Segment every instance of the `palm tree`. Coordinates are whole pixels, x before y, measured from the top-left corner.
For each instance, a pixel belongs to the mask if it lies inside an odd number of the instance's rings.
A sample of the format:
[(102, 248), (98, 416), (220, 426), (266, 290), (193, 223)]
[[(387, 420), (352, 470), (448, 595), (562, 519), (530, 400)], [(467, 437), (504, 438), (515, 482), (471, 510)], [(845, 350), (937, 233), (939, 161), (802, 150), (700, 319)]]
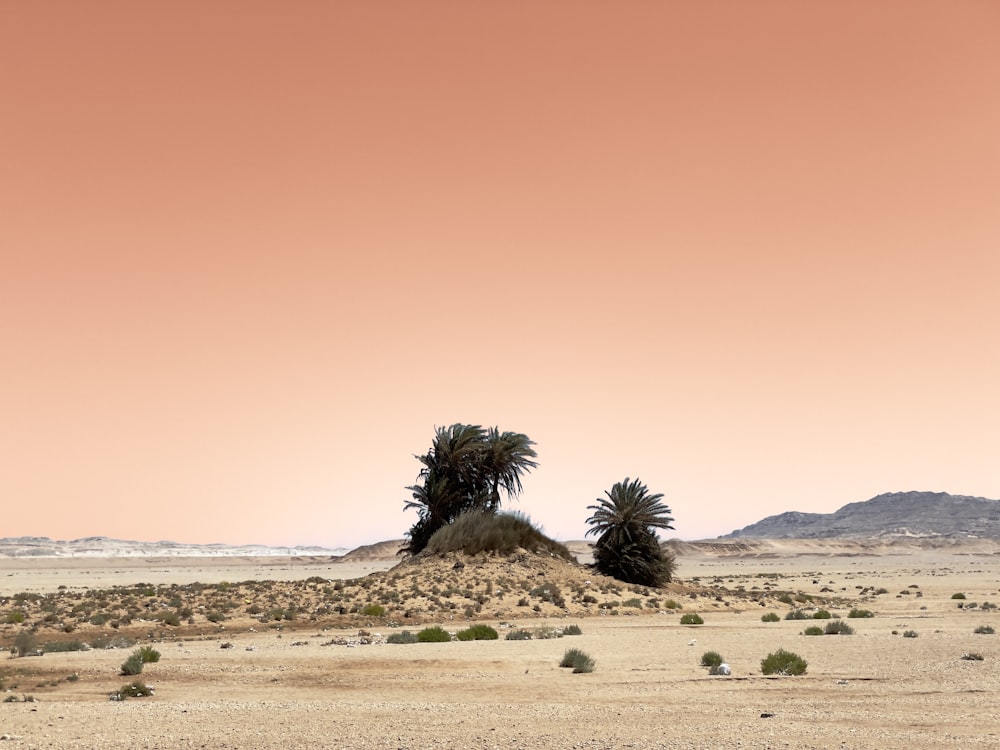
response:
[(606, 494), (607, 498), (597, 498), (597, 504), (588, 506), (594, 513), (587, 521), (590, 526), (585, 535), (598, 534), (594, 552), (595, 565), (600, 572), (630, 583), (653, 586), (658, 586), (672, 579), (673, 559), (662, 550), (654, 529), (673, 529), (670, 508), (662, 503), (662, 494), (651, 494), (648, 489), (638, 478), (631, 481), (627, 478), (622, 482), (616, 483)]
[(482, 459), (485, 484), (489, 494), (485, 497), (485, 509), (492, 512), (499, 510), (501, 502), (501, 489), (510, 499), (518, 496), (523, 490), (521, 479), (523, 474), (538, 466), (534, 459), (538, 456), (533, 448), (534, 442), (524, 434), (506, 431), (502, 433), (494, 426), (487, 433)]
[(501, 506), (501, 493), (514, 498), (522, 491), (521, 476), (536, 467), (534, 444), (525, 434), (510, 432), (501, 432), (495, 427), (485, 430), (479, 425), (454, 424), (449, 427), (437, 427), (430, 451), (424, 455), (416, 456), (423, 466), (418, 478), (423, 483), (406, 488), (412, 492), (412, 499), (405, 503), (405, 509), (417, 509), (418, 519), (408, 533), (409, 540), (402, 552), (414, 555), (423, 549), (435, 531), (452, 522), (464, 511), (476, 509), (495, 514)]

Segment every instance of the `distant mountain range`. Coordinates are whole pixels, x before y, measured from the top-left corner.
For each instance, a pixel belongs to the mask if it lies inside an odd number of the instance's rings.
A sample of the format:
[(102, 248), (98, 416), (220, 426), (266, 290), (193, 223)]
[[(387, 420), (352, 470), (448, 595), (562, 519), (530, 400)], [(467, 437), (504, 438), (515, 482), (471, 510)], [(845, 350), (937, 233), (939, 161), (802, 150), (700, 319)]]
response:
[(347, 548), (327, 548), (315, 546), (279, 547), (260, 545), (186, 544), (168, 541), (146, 542), (120, 540), (97, 536), (67, 541), (53, 540), (47, 537), (20, 537), (0, 539), (0, 557), (201, 557), (306, 556), (341, 556), (349, 552)]
[(814, 539), (818, 538), (935, 537), (957, 538), (966, 537), (1000, 539), (1000, 501), (986, 498), (930, 492), (910, 492), (885, 493), (866, 501), (851, 503), (830, 514), (787, 512), (772, 516), (721, 537), (721, 539), (752, 538), (780, 539), (785, 538)]

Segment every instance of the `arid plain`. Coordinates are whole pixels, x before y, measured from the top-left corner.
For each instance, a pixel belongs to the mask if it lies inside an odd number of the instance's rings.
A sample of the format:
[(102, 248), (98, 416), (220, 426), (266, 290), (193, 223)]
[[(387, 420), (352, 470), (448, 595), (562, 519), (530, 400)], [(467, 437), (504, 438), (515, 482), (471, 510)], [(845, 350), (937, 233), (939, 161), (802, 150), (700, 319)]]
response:
[[(1000, 627), (1000, 615), (988, 605), (1000, 602), (1000, 544), (989, 542), (913, 543), (783, 542), (678, 545), (678, 581), (665, 590), (632, 588), (560, 560), (528, 554), (487, 558), (447, 557), (400, 564), (389, 544), (346, 558), (0, 558), (0, 643), (9, 648), (18, 634), (31, 630), (39, 645), (63, 641), (119, 647), (47, 652), (42, 657), (0, 657), (6, 700), (0, 706), (0, 738), (11, 748), (643, 748), (920, 748), (1000, 746), (1000, 636), (973, 631)], [(499, 640), (403, 644), (384, 643), (391, 634), (437, 624), (454, 633), (476, 622), (497, 628)], [(152, 697), (113, 701), (108, 697), (128, 680), (119, 669), (134, 646), (158, 649), (161, 659), (145, 666), (139, 678), (156, 689)], [(761, 658), (782, 647), (809, 662), (804, 676), (762, 675)], [(805, 636), (804, 628), (829, 623), (811, 616), (825, 609), (854, 627), (853, 635)], [(597, 662), (593, 672), (578, 675), (557, 665), (567, 648), (581, 648)], [(732, 676), (711, 676), (699, 661), (705, 651), (718, 651), (732, 667)], [(697, 612), (705, 624), (685, 627), (679, 618)], [(548, 638), (573, 623), (583, 634)], [(530, 631), (531, 640), (505, 639), (514, 630)], [(872, 618), (847, 618), (852, 609), (870, 610)], [(809, 619), (784, 619), (798, 609)], [(778, 622), (761, 621), (770, 611), (780, 616)]]

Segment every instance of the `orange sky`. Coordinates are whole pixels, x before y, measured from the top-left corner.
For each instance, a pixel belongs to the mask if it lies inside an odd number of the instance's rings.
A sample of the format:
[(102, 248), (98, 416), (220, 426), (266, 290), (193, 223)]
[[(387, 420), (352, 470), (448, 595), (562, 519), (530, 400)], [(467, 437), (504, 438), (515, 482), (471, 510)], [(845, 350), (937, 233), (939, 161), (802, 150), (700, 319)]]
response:
[(349, 546), (402, 535), (414, 518), (402, 510), (435, 426), (461, 421), (525, 432), (537, 442), (540, 464), (516, 506), (561, 539), (582, 537), (589, 503), (624, 476), (640, 477), (672, 507), (680, 537), (715, 536), (782, 510), (828, 511), (882, 492), (917, 489), (1000, 497), (1000, 6), (982, 2), (544, 2), (31, 2), (0, 4), (0, 461), (1, 535), (108, 536), (148, 540)]

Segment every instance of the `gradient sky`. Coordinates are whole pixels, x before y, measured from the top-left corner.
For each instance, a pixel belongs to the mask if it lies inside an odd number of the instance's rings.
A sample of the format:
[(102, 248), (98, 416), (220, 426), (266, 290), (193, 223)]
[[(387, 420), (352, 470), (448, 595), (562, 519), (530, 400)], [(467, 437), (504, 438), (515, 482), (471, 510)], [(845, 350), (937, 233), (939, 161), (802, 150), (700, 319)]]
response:
[(0, 14), (0, 536), (41, 535), (62, 539), (99, 535), (145, 540), (350, 546), (401, 536), (416, 517), (402, 510), (436, 426), (466, 421), (526, 433), (536, 441), (540, 463), (515, 506), (561, 540), (583, 537), (588, 505), (624, 476), (639, 477), (672, 508), (679, 538), (713, 537), (784, 510), (827, 512), (883, 492), (915, 489), (1000, 497), (1000, 2), (755, 2), (421, 1), (43, 2), (6, 0)]

